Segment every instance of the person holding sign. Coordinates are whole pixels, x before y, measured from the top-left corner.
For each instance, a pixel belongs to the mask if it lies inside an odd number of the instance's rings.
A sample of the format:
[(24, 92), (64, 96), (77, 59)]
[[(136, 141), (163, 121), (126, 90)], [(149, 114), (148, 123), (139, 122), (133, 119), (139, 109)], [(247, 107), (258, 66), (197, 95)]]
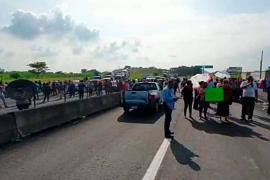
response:
[(243, 91), (242, 100), (242, 120), (247, 121), (246, 118), (246, 114), (248, 115), (248, 119), (251, 121), (252, 121), (253, 113), (255, 105), (255, 101), (257, 100), (257, 95), (256, 90), (257, 92), (257, 86), (252, 76), (249, 76), (247, 81), (243, 81), (240, 86)]
[(224, 80), (223, 85), (220, 87), (223, 88), (224, 92), (224, 101), (218, 103), (217, 108), (217, 115), (221, 117), (225, 117), (225, 121), (228, 122), (228, 119), (227, 119), (229, 115), (229, 107), (232, 103), (232, 89), (229, 84), (229, 81), (228, 80)]
[(209, 106), (209, 102), (206, 102), (205, 99), (205, 95), (207, 87), (207, 83), (202, 81), (203, 82), (198, 83), (200, 84), (200, 88), (198, 89), (199, 103), (199, 115), (201, 120), (202, 118), (202, 112), (204, 113), (204, 117), (206, 121), (207, 119), (207, 111)]

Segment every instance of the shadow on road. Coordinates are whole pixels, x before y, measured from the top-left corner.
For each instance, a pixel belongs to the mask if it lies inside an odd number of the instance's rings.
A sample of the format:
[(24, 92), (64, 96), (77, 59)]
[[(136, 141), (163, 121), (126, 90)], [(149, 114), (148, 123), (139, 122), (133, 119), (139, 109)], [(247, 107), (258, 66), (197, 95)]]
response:
[(256, 115), (254, 115), (255, 118), (259, 118), (258, 119), (263, 121), (266, 122), (270, 123), (270, 117), (268, 118)]
[(248, 127), (244, 126), (242, 126), (233, 122), (228, 123), (219, 123), (213, 120), (206, 121), (204, 122), (200, 122), (194, 119), (188, 119), (192, 126), (194, 128), (198, 130), (203, 131), (210, 134), (218, 134), (226, 136), (235, 137), (247, 137), (251, 138), (256, 137), (265, 141), (269, 141), (270, 140), (264, 137), (260, 134), (256, 132), (252, 129)]
[(201, 169), (199, 165), (195, 162), (194, 163), (193, 158), (195, 158), (199, 157), (199, 156), (177, 141), (176, 140), (172, 140), (171, 145), (170, 144), (172, 152), (174, 155), (177, 161), (182, 165), (189, 165), (191, 169), (193, 169), (195, 171), (200, 171)]
[(260, 120), (261, 121), (265, 122), (270, 123), (270, 119), (267, 119), (267, 118), (255, 115), (253, 116), (259, 120), (259, 121), (255, 121), (254, 119), (251, 123), (247, 123), (240, 120), (234, 117), (230, 117), (230, 120), (232, 120), (240, 124), (246, 125), (252, 127), (258, 126), (266, 129), (270, 130), (270, 125), (259, 122)]
[(128, 114), (123, 113), (122, 115), (118, 117), (118, 122), (125, 123), (132, 123), (149, 124), (153, 124), (157, 121), (162, 117), (164, 113), (162, 112), (155, 113), (155, 114), (143, 111), (133, 111)]
[(238, 118), (234, 117), (229, 117), (229, 120), (233, 121), (239, 124), (246, 125), (246, 126), (255, 127), (255, 125), (250, 123), (248, 123)]
[(265, 129), (270, 130), (270, 125), (265, 124), (260, 122), (254, 121), (251, 123), (257, 126), (261, 127)]

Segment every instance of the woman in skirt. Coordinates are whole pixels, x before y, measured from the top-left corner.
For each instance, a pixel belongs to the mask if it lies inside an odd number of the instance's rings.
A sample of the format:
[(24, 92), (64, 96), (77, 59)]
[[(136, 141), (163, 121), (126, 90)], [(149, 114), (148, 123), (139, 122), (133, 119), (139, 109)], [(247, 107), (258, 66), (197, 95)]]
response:
[(217, 115), (221, 117), (219, 118), (225, 117), (225, 121), (228, 122), (228, 118), (230, 110), (229, 111), (229, 107), (232, 103), (232, 89), (229, 84), (229, 81), (227, 80), (225, 80), (223, 85), (222, 87), (224, 90), (224, 100), (223, 102), (219, 102), (217, 108)]

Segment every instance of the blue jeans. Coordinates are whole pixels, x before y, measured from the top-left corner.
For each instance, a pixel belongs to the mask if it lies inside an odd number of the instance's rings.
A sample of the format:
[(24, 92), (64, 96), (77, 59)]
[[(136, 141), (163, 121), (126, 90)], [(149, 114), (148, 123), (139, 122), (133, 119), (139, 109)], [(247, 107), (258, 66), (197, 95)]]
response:
[(172, 119), (171, 114), (172, 116), (172, 109), (171, 109), (164, 103), (165, 118), (164, 127), (164, 132), (165, 136), (170, 136), (171, 131), (170, 130), (170, 124)]

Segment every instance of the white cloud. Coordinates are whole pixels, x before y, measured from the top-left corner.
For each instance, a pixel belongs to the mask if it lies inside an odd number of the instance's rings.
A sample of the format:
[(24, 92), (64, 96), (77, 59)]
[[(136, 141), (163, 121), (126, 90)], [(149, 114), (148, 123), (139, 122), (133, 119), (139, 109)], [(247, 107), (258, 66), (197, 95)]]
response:
[(21, 10), (17, 10), (12, 16), (12, 20), (11, 24), (7, 26), (2, 28), (2, 31), (7, 32), (19, 38), (27, 40), (31, 40), (38, 37), (42, 35), (50, 35), (54, 37), (52, 38), (66, 37), (70, 36), (71, 38), (75, 38), (81, 41), (88, 41), (97, 39), (100, 33), (96, 30), (91, 30), (86, 26), (82, 24), (78, 25), (72, 20), (70, 16), (64, 15), (62, 11), (58, 10), (51, 11), (49, 14), (34, 14), (33, 12), (29, 12)]
[(72, 50), (74, 55), (81, 55), (84, 51), (83, 47), (74, 47), (73, 50)]
[(113, 42), (107, 45), (101, 45), (97, 46), (93, 52), (93, 56), (96, 58), (100, 59), (115, 60), (127, 60), (129, 57), (131, 55), (138, 52), (139, 50), (140, 44), (139, 46), (138, 42), (133, 42), (133, 43), (126, 41), (120, 42), (122, 43)]
[[(47, 57), (51, 70), (78, 71), (82, 68), (95, 68), (103, 70), (109, 70), (128, 64), (134, 66), (155, 66), (165, 68), (182, 65), (213, 64), (216, 69), (221, 70), (225, 69), (229, 66), (243, 66), (245, 70), (258, 69), (258, 61), (261, 49), (265, 49), (265, 60), (269, 60), (270, 42), (270, 12), (247, 14), (235, 14), (209, 15), (184, 6), (181, 1), (161, 0), (132, 0), (128, 1), (120, 0), (98, 0), (79, 1), (68, 0), (61, 6), (70, 17), (58, 10), (45, 14), (25, 12), (21, 10), (14, 14), (12, 21), (5, 29), (10, 33), (0, 35), (0, 46), (15, 53), (7, 62), (1, 63), (7, 58), (0, 59), (1, 64), (11, 68), (24, 68), (25, 64), (35, 57), (35, 52), (30, 48), (36, 45), (43, 47), (41, 52), (55, 55)], [(99, 29), (102, 36), (98, 37), (99, 33), (95, 28)], [(22, 41), (21, 39), (31, 39), (31, 41)], [(98, 41), (93, 40), (99, 37)]]
[(8, 58), (13, 56), (16, 54), (14, 52), (6, 50), (5, 48), (0, 48), (0, 57)]
[(54, 50), (49, 47), (37, 46), (33, 46), (32, 48), (33, 56), (37, 58), (44, 57), (48, 57), (46, 58), (57, 56), (60, 52), (59, 50), (55, 50), (54, 48)]

